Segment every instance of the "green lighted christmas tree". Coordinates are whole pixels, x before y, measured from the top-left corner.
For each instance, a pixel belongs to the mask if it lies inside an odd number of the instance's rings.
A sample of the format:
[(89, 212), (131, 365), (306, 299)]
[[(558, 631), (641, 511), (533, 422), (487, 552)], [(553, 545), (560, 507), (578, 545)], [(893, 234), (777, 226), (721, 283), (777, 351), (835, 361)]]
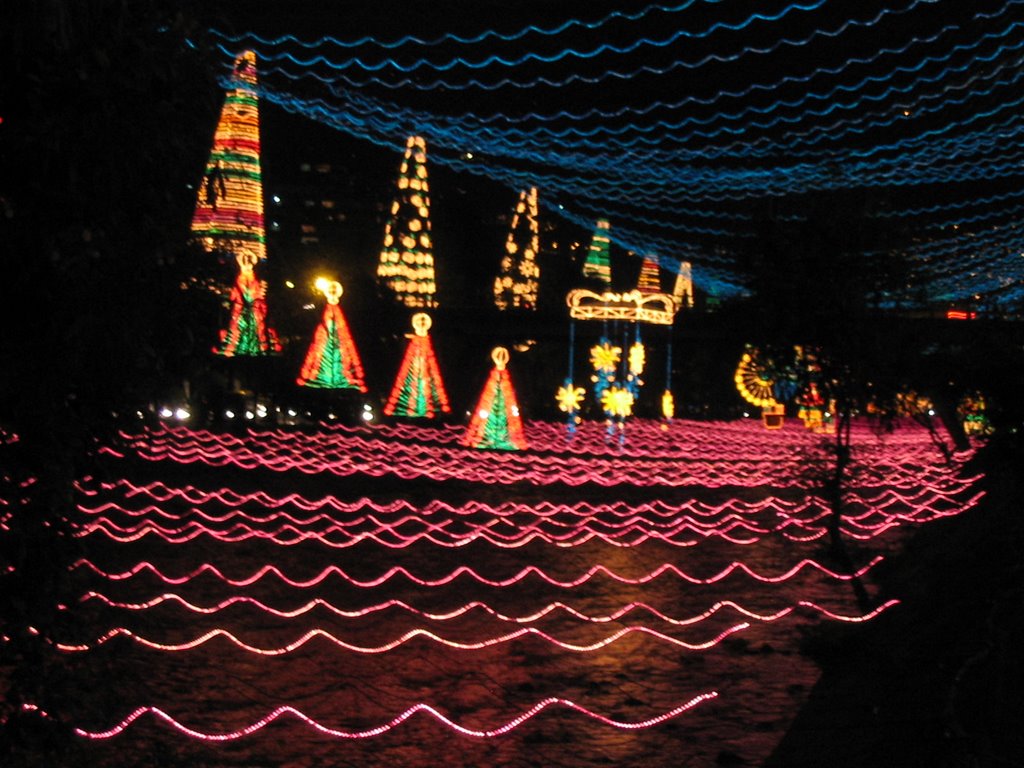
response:
[(266, 293), (267, 287), (266, 282), (258, 279), (253, 271), (259, 259), (255, 253), (241, 252), (235, 256), (239, 271), (235, 284), (230, 293), (231, 314), (227, 328), (220, 332), (220, 344), (213, 349), (215, 353), (226, 357), (243, 356), (259, 356), (280, 353), (281, 345), (275, 332), (267, 322)]
[(339, 304), (343, 289), (340, 283), (321, 278), (316, 284), (317, 289), (325, 294), (327, 301), (323, 316), (314, 333), (314, 337), (297, 380), (300, 386), (329, 389), (357, 389), (363, 392), (367, 391), (360, 359)]
[(596, 221), (596, 226), (583, 268), (583, 276), (598, 279), (605, 286), (609, 286), (611, 282), (610, 253), (610, 239), (608, 233), (610, 227), (609, 220), (600, 219)]
[(525, 436), (516, 397), (506, 368), (509, 357), (507, 349), (498, 346), (492, 352), (492, 359), (495, 365), (484, 388), (466, 433), (461, 441), (463, 445), (480, 449), (523, 450), (528, 447)]
[(510, 307), (535, 310), (537, 305), (539, 270), (536, 258), (539, 246), (538, 201), (537, 188), (522, 191), (515, 209), (505, 247), (506, 252), (501, 263), (501, 270), (494, 282), (494, 304), (502, 311)]
[(440, 412), (448, 413), (450, 409), (434, 351), (428, 332), (432, 322), (426, 313), (416, 313), (412, 319), (414, 333), (411, 337), (390, 396), (384, 410), (384, 414), (416, 418), (432, 418)]
[(393, 202), (387, 223), (377, 271), (378, 279), (407, 307), (436, 307), (436, 287), (429, 212), (430, 203), (426, 161), (426, 144), (422, 137), (409, 137), (397, 181), (398, 193)]

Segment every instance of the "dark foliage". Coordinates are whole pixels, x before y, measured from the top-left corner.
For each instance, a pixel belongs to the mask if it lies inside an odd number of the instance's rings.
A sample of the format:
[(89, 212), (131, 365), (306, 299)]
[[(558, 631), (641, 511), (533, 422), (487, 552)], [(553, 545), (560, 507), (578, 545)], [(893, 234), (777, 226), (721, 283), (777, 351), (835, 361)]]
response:
[(106, 0), (30, 2), (7, 10), (0, 35), (0, 117), (0, 240), (5, 246), (0, 355), (0, 437), (7, 437), (2, 464), (5, 498), (19, 505), (0, 553), (0, 625), (9, 640), (0, 645), (0, 666), (12, 671), (0, 714), (0, 765), (76, 764), (73, 741), (61, 724), (42, 714), (72, 692), (63, 688), (67, 661), (54, 654), (45, 641), (57, 625), (65, 568), (75, 552), (63, 523), (72, 501), (72, 479), (89, 470), (89, 445), (116, 423), (110, 415), (128, 405), (148, 402), (159, 383), (187, 367), (194, 344), (195, 311), (177, 287), (190, 267), (185, 249), (191, 196), (186, 186), (198, 176), (218, 97), (209, 58), (205, 58), (187, 4)]

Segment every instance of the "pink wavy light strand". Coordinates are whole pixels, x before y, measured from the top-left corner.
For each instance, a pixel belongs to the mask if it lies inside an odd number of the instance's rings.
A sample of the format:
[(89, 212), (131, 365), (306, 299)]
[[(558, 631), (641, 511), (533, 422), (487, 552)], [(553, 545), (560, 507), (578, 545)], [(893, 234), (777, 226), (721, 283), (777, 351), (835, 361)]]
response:
[(376, 646), (362, 646), (346, 642), (327, 631), (319, 628), (310, 630), (291, 643), (273, 648), (263, 648), (246, 643), (231, 632), (221, 628), (211, 630), (187, 642), (174, 644), (159, 643), (142, 636), (125, 627), (113, 628), (92, 643), (79, 644), (53, 643), (58, 650), (71, 653), (87, 652), (102, 646), (117, 637), (125, 637), (140, 645), (163, 652), (182, 652), (197, 648), (216, 638), (224, 638), (243, 651), (263, 656), (282, 656), (296, 651), (315, 638), (325, 639), (343, 650), (364, 654), (377, 654), (389, 652), (417, 638), (422, 637), (455, 650), (480, 650), (529, 637), (535, 637), (568, 651), (589, 652), (600, 650), (629, 635), (642, 634), (684, 649), (694, 651), (708, 650), (729, 636), (748, 628), (750, 623), (740, 622), (726, 629), (704, 643), (691, 644), (644, 626), (627, 626), (591, 644), (575, 644), (562, 641), (534, 627), (524, 627), (507, 634), (475, 642), (461, 642), (449, 640), (423, 628), (410, 630), (394, 641)]
[(532, 613), (522, 616), (509, 616), (481, 601), (473, 601), (443, 613), (426, 612), (400, 600), (392, 599), (356, 610), (344, 610), (321, 598), (316, 598), (295, 609), (287, 610), (276, 609), (250, 596), (234, 596), (208, 607), (199, 606), (174, 593), (163, 594), (141, 603), (115, 601), (100, 593), (90, 591), (81, 597), (81, 602), (95, 600), (111, 608), (133, 611), (145, 611), (170, 603), (199, 614), (215, 614), (238, 605), (246, 606), (280, 618), (297, 618), (320, 607), (342, 618), (355, 619), (391, 609), (398, 609), (431, 621), (450, 621), (474, 610), (483, 612), (502, 622), (522, 624), (533, 623), (557, 611), (562, 611), (579, 620), (590, 623), (607, 623), (621, 620), (625, 616), (635, 611), (645, 611), (660, 620), (675, 626), (687, 626), (701, 622), (724, 610), (732, 610), (750, 619), (763, 622), (772, 622), (789, 615), (799, 608), (812, 610), (830, 619), (850, 623), (860, 623), (871, 619), (900, 602), (896, 599), (891, 599), (863, 615), (850, 615), (838, 614), (811, 601), (803, 600), (772, 613), (763, 614), (752, 611), (731, 600), (718, 601), (706, 610), (692, 617), (683, 619), (672, 617), (643, 602), (634, 601), (609, 614), (598, 616), (586, 614), (560, 601), (555, 601)]
[(556, 587), (573, 588), (581, 585), (600, 574), (620, 583), (634, 585), (647, 583), (665, 574), (670, 573), (694, 585), (709, 585), (725, 579), (735, 573), (741, 573), (762, 583), (779, 583), (787, 581), (805, 569), (814, 569), (835, 580), (846, 581), (862, 577), (885, 558), (881, 555), (877, 555), (866, 564), (849, 574), (836, 572), (811, 559), (803, 559), (778, 576), (768, 576), (758, 573), (742, 562), (734, 561), (712, 576), (705, 578), (692, 577), (673, 564), (666, 563), (640, 577), (632, 578), (620, 575), (600, 564), (592, 566), (583, 575), (571, 580), (558, 580), (536, 566), (526, 566), (508, 579), (489, 579), (468, 566), (459, 566), (445, 576), (435, 579), (422, 579), (400, 566), (393, 566), (376, 578), (364, 580), (354, 578), (335, 565), (327, 566), (315, 576), (306, 580), (291, 579), (275, 565), (265, 565), (249, 576), (241, 579), (232, 579), (223, 574), (216, 566), (206, 563), (179, 577), (167, 576), (156, 566), (148, 562), (141, 562), (124, 572), (107, 572), (84, 558), (75, 562), (70, 568), (86, 568), (109, 580), (118, 581), (131, 578), (144, 571), (149, 572), (165, 583), (180, 584), (188, 582), (202, 574), (209, 574), (232, 586), (248, 586), (271, 574), (293, 588), (307, 588), (317, 585), (333, 574), (355, 587), (376, 588), (399, 575), (420, 586), (429, 587), (445, 586), (463, 575), (487, 586), (504, 587), (517, 583), (532, 575)]
[(264, 717), (245, 727), (234, 731), (215, 733), (202, 732), (186, 726), (160, 708), (149, 706), (137, 708), (116, 726), (104, 731), (90, 731), (80, 728), (74, 728), (77, 735), (95, 740), (108, 739), (123, 733), (131, 724), (146, 714), (153, 715), (180, 732), (199, 740), (219, 742), (235, 740), (255, 733), (284, 715), (293, 717), (324, 734), (340, 739), (362, 739), (380, 735), (403, 723), (415, 714), (423, 712), (450, 729), (466, 736), (482, 738), (493, 738), (509, 732), (528, 721), (549, 707), (559, 706), (581, 714), (605, 725), (620, 729), (637, 730), (649, 728), (676, 717), (718, 696), (717, 690), (698, 695), (687, 702), (657, 716), (638, 721), (620, 721), (601, 715), (564, 698), (547, 698), (534, 705), (528, 710), (499, 727), (485, 730), (472, 729), (455, 722), (428, 704), (419, 703), (409, 708), (388, 722), (377, 727), (360, 731), (347, 731), (325, 726), (292, 706), (280, 706)]

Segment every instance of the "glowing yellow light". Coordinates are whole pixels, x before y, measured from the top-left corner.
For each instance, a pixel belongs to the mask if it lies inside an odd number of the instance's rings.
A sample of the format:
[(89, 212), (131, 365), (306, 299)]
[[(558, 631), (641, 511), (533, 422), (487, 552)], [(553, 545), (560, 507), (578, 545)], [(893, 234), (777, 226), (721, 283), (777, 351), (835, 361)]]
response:
[(629, 353), (629, 366), (630, 372), (636, 375), (642, 374), (645, 366), (645, 349), (642, 343), (636, 342), (631, 347)]
[(664, 390), (661, 401), (663, 418), (670, 419), (674, 418), (674, 398), (670, 390)]
[(604, 391), (601, 398), (602, 406), (605, 412), (611, 416), (623, 419), (628, 418), (632, 413), (634, 398), (633, 394), (626, 389), (617, 387), (610, 387)]
[(621, 358), (622, 351), (621, 347), (613, 346), (609, 343), (599, 345), (595, 345), (591, 350), (591, 355), (590, 360), (595, 370), (605, 372), (614, 373)]
[(734, 376), (734, 381), (738, 391), (742, 398), (756, 407), (766, 408), (775, 406), (776, 402), (773, 396), (774, 383), (758, 359), (749, 352), (745, 352), (742, 356)]
[(556, 399), (560, 410), (567, 413), (578, 411), (585, 395), (585, 390), (581, 387), (574, 387), (571, 382), (557, 389)]

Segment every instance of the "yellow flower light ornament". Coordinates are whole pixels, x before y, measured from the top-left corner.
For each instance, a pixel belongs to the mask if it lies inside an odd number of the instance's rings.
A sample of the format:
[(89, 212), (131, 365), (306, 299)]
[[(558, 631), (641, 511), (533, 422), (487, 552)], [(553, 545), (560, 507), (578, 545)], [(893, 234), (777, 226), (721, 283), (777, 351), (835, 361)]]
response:
[(585, 396), (585, 390), (581, 387), (574, 387), (570, 382), (559, 388), (556, 394), (556, 400), (561, 411), (567, 413), (573, 413), (579, 410), (582, 402)]
[(618, 387), (609, 387), (602, 395), (602, 406), (606, 413), (614, 417), (622, 419), (628, 418), (632, 413), (634, 398), (633, 394), (626, 389)]
[(612, 346), (609, 342), (592, 347), (590, 360), (595, 370), (596, 371), (612, 373), (616, 370), (618, 364), (621, 358), (622, 351), (622, 347)]

